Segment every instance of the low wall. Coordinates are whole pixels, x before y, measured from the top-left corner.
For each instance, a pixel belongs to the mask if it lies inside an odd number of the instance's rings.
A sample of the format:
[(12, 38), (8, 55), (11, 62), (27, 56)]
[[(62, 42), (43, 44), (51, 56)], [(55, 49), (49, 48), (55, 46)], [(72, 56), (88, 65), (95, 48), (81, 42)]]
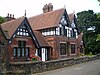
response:
[(70, 58), (63, 59), (57, 60), (48, 61), (44, 62), (40, 61), (32, 62), (33, 61), (29, 62), (14, 62), (10, 63), (10, 68), (8, 72), (7, 71), (7, 75), (11, 74), (9, 75), (13, 74), (11, 75), (23, 75), (36, 73), (46, 71), (52, 70), (65, 67), (70, 66), (75, 64), (79, 64), (85, 62), (92, 61), (93, 60), (100, 59), (100, 54), (95, 56), (89, 57), (84, 57)]

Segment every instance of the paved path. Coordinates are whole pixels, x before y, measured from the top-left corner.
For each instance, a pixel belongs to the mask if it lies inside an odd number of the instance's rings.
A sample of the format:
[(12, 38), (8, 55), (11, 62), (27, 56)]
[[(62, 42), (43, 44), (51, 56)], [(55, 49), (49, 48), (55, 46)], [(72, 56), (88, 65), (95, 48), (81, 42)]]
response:
[(89, 62), (76, 65), (69, 67), (59, 69), (51, 71), (49, 71), (41, 73), (33, 74), (34, 75), (100, 75), (100, 60), (94, 60), (96, 61), (91, 61)]

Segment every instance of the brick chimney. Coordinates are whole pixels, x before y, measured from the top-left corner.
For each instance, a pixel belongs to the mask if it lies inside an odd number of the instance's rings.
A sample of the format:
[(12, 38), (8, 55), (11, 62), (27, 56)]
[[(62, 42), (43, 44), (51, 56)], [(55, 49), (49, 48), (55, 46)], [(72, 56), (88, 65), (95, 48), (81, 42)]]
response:
[(48, 12), (53, 10), (53, 6), (52, 3), (49, 3), (48, 6)]
[(50, 4), (45, 4), (43, 8), (43, 13), (45, 13), (49, 12), (53, 10), (53, 7), (52, 3), (48, 3)]

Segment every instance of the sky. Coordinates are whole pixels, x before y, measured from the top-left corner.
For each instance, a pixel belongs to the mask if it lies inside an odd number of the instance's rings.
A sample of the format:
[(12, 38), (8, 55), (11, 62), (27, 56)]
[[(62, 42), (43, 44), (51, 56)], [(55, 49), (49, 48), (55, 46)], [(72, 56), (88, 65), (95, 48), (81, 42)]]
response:
[(45, 4), (52, 3), (53, 5), (53, 10), (54, 10), (58, 9), (63, 8), (65, 7), (67, 11), (68, 14), (74, 12), (74, 10), (76, 14), (77, 13), (85, 10), (89, 10), (89, 9), (94, 11), (95, 13), (100, 12), (100, 8), (99, 3), (97, 0), (0, 0), (0, 16), (6, 17), (8, 13), (13, 14), (14, 14), (15, 18), (17, 18), (23, 16), (24, 16), (25, 12), (26, 9), (26, 16), (29, 17), (30, 17), (43, 13), (42, 9)]

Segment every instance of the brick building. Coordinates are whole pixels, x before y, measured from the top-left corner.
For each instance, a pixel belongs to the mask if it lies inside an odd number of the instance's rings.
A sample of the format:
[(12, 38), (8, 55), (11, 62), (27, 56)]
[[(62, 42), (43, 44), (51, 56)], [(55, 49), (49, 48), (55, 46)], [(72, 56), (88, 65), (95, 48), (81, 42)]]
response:
[(7, 51), (8, 52), (4, 52), (8, 54), (8, 57), (9, 61), (26, 61), (27, 56), (30, 57), (28, 56), (34, 55), (39, 56), (42, 60), (43, 61), (49, 60), (56, 59), (64, 58), (74, 56), (78, 56), (81, 54), (79, 53), (84, 53), (82, 39), (82, 34), (79, 34), (78, 28), (77, 25), (77, 20), (74, 14), (75, 13), (72, 13), (68, 15), (66, 9), (64, 8), (59, 9), (55, 10), (53, 10), (53, 5), (51, 4), (45, 4), (43, 8), (43, 13), (39, 15), (34, 16), (27, 19), (27, 17), (24, 17), (24, 16), (17, 19), (15, 19), (15, 18), (10, 21), (4, 23), (0, 25), (2, 28), (1, 30), (5, 33), (6, 37), (7, 44), (5, 44), (7, 48), (6, 47)]

